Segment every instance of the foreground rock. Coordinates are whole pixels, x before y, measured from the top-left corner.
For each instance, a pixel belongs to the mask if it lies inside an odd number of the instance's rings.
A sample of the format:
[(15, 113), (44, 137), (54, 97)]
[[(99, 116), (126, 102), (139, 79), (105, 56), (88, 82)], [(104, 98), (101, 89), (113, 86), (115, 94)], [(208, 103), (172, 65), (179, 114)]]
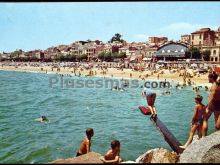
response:
[(77, 157), (65, 159), (59, 159), (49, 163), (52, 164), (71, 164), (69, 163), (73, 164), (72, 163), (76, 164), (75, 163), (79, 164), (84, 163), (103, 163), (100, 159), (101, 155), (97, 153), (93, 152), (90, 152), (90, 153)]
[(157, 149), (153, 149), (148, 151), (147, 152), (136, 159), (136, 163), (177, 163), (179, 161), (179, 157), (175, 152), (171, 152), (165, 149), (161, 148), (155, 148)]
[(220, 163), (220, 131), (218, 131), (208, 136), (201, 139), (202, 140), (197, 140), (187, 147), (185, 151), (181, 154), (180, 159), (180, 163)]

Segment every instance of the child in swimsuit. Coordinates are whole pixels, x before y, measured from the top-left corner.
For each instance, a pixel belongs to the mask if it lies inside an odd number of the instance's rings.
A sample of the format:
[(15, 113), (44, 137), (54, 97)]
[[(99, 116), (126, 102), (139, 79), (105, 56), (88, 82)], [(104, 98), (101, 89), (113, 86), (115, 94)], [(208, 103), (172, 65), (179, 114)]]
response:
[(104, 158), (101, 158), (101, 160), (105, 163), (117, 163), (117, 164), (121, 162), (122, 160), (120, 157), (120, 142), (117, 140), (113, 140), (111, 143), (111, 149), (105, 154)]
[(75, 157), (80, 156), (84, 154), (86, 154), (90, 152), (91, 143), (91, 139), (94, 134), (94, 132), (92, 128), (88, 128), (86, 131), (86, 137), (85, 137), (80, 145), (80, 147), (76, 155), (77, 156)]
[(202, 136), (202, 127), (204, 116), (205, 111), (205, 107), (202, 103), (203, 97), (199, 95), (198, 94), (195, 98), (196, 105), (194, 109), (194, 113), (192, 119), (192, 123), (191, 130), (189, 134), (189, 137), (186, 143), (185, 144), (185, 145), (179, 147), (185, 149), (186, 147), (192, 143), (194, 134), (197, 129), (199, 140)]

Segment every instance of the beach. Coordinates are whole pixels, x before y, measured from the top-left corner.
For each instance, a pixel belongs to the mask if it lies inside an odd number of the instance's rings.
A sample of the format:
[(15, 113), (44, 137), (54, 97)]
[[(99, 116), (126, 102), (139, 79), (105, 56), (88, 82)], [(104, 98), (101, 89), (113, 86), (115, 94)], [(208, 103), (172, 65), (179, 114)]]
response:
[[(152, 70), (139, 71), (135, 71), (131, 69), (126, 69), (110, 68), (104, 69), (96, 68), (86, 69), (76, 68), (76, 69), (68, 67), (59, 67), (60, 70), (58, 72), (57, 68), (53, 68), (53, 70), (51, 66), (36, 66), (38, 67), (30, 66), (4, 66), (0, 65), (0, 70), (12, 71), (27, 72), (44, 73), (51, 74), (60, 74), (79, 75), (87, 76), (104, 77), (108, 77), (129, 79), (133, 79), (149, 81), (169, 81), (178, 82), (183, 85), (183, 77), (178, 75), (182, 72), (183, 74), (184, 70), (183, 69), (178, 72), (171, 73), (168, 69), (158, 69), (155, 74), (154, 72), (152, 75)], [(209, 85), (207, 77), (208, 77), (208, 73), (204, 73), (206, 74), (200, 74), (198, 78), (198, 76), (194, 76), (190, 79), (192, 83), (193, 81), (193, 85), (202, 86), (211, 86)], [(188, 71), (192, 72), (192, 68), (187, 70)], [(105, 74), (103, 74), (103, 69), (105, 72)], [(93, 74), (92, 75), (89, 73), (93, 72)], [(158, 76), (158, 72), (159, 74), (159, 79)], [(163, 74), (160, 73), (163, 72)], [(129, 75), (132, 74), (132, 76)], [(75, 69), (75, 74), (74, 72)]]

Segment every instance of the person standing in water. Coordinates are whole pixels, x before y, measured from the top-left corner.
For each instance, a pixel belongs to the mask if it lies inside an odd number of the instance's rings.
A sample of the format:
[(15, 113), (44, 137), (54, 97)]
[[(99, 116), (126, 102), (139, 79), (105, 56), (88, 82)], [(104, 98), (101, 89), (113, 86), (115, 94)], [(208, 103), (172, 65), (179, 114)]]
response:
[(202, 133), (203, 137), (206, 136), (207, 136), (208, 126), (208, 121), (213, 112), (214, 113), (215, 123), (215, 128), (216, 130), (220, 130), (220, 83), (219, 85), (217, 81), (218, 75), (214, 72), (208, 75), (209, 82), (212, 83), (211, 90), (210, 88), (210, 93), (208, 99), (208, 104), (205, 113), (205, 117), (203, 122)]
[(186, 143), (185, 144), (185, 145), (179, 147), (183, 149), (184, 149), (189, 145), (192, 143), (194, 134), (197, 129), (199, 140), (202, 136), (202, 127), (204, 116), (205, 107), (202, 103), (203, 97), (199, 95), (198, 94), (195, 98), (196, 105), (194, 109), (194, 113), (192, 119), (192, 123), (191, 130), (189, 134), (189, 137)]

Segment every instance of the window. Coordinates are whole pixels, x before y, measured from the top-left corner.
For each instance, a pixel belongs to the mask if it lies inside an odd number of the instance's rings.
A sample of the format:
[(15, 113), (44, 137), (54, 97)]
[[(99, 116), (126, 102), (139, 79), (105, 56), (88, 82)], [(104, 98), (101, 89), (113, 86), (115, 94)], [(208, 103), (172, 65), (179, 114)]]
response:
[(167, 50), (168, 53), (170, 53), (170, 50)]
[(202, 38), (201, 35), (201, 33), (199, 37), (201, 39)]
[(177, 48), (175, 51), (176, 52), (178, 52)]
[(181, 49), (181, 52), (184, 52), (184, 49)]
[(162, 50), (162, 53), (165, 53), (165, 50)]
[(213, 55), (216, 55), (216, 50), (213, 50)]
[(192, 40), (194, 40), (194, 35), (192, 35)]
[(194, 45), (193, 41), (192, 44), (193, 45)]
[(199, 41), (199, 45), (201, 45), (201, 41)]

